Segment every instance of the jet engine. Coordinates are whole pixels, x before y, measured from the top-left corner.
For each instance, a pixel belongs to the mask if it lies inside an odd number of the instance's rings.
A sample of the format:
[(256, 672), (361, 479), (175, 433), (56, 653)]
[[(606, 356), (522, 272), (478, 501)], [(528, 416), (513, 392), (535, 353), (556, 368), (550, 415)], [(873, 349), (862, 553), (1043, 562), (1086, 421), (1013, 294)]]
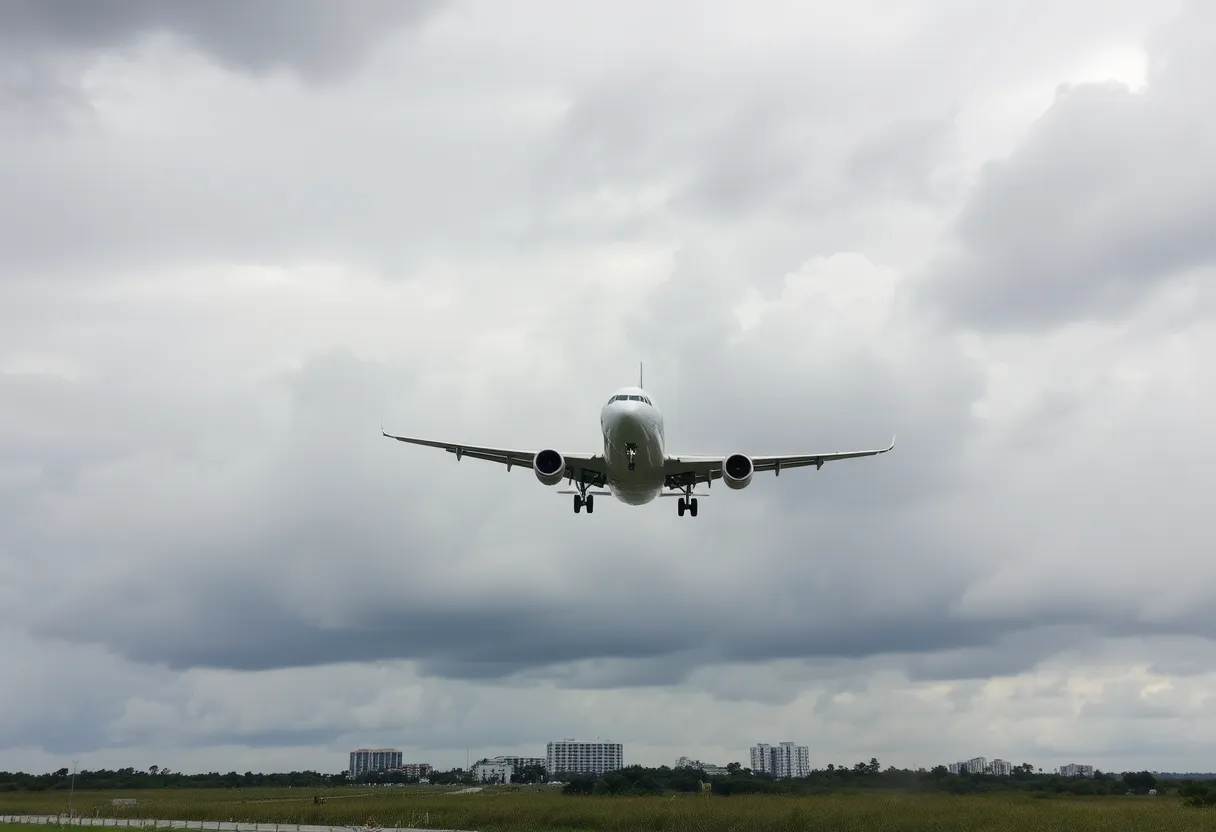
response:
[(754, 471), (753, 461), (748, 456), (741, 454), (733, 454), (726, 457), (722, 470), (723, 474), (722, 479), (729, 488), (737, 490), (745, 488), (750, 484)]
[(533, 465), (533, 469), (538, 481), (547, 486), (555, 486), (565, 477), (566, 469), (564, 458), (558, 451), (551, 449), (544, 449), (535, 454)]

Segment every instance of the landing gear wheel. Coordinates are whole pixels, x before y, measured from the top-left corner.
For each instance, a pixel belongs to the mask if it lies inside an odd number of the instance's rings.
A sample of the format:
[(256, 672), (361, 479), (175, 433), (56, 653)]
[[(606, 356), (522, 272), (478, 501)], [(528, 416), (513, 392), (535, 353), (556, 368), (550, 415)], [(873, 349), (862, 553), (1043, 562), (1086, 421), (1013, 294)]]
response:
[(594, 495), (588, 495), (585, 499), (586, 512), (589, 514), (593, 513), (594, 503)]
[(678, 500), (678, 515), (682, 518), (684, 516), (686, 509), (686, 501), (684, 497), (680, 497)]
[(583, 503), (583, 499), (581, 495), (575, 495), (573, 499), (573, 507), (574, 513), (578, 514), (582, 507)]
[[(698, 502), (697, 498), (692, 498), (689, 502), (689, 510), (692, 517), (696, 517), (698, 513)], [(590, 511), (590, 507), (588, 510)]]

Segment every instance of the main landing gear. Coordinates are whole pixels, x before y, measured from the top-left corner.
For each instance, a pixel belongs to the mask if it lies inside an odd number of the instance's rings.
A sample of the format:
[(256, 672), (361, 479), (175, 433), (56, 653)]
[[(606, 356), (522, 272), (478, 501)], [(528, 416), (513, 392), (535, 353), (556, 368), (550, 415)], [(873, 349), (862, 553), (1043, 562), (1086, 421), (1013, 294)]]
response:
[(585, 506), (588, 514), (593, 513), (594, 507), (594, 494), (589, 494), (588, 491), (590, 484), (581, 480), (577, 483), (578, 493), (574, 495), (573, 502), (573, 509), (576, 514)]
[(668, 475), (665, 480), (666, 487), (683, 493), (683, 496), (679, 497), (677, 507), (679, 516), (683, 517), (687, 511), (695, 518), (698, 513), (698, 499), (693, 494), (693, 490), (697, 483), (696, 477), (691, 471), (679, 474)]
[[(594, 487), (603, 488), (606, 484), (606, 479), (601, 473), (582, 471), (578, 480), (572, 476), (568, 479), (578, 492), (564, 491), (558, 493), (573, 494), (573, 512), (579, 514), (585, 506), (587, 515), (593, 513), (595, 492), (589, 490)], [(605, 490), (598, 493), (610, 493)]]

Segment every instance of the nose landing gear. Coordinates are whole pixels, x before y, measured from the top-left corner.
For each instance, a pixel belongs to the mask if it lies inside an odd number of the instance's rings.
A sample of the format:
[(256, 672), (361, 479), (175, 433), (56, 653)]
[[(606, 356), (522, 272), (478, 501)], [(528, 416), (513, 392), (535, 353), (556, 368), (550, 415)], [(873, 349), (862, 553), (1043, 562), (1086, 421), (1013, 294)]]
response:
[(625, 450), (628, 463), (628, 470), (633, 471), (635, 470), (637, 448), (635, 443), (627, 443)]

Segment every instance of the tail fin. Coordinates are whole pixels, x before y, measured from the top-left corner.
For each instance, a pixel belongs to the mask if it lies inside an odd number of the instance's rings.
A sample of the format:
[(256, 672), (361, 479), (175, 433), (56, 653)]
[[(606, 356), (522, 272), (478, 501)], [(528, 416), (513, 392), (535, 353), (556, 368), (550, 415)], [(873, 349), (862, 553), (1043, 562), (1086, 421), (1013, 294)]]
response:
[(643, 388), (643, 366), (642, 362), (639, 362), (639, 388)]

